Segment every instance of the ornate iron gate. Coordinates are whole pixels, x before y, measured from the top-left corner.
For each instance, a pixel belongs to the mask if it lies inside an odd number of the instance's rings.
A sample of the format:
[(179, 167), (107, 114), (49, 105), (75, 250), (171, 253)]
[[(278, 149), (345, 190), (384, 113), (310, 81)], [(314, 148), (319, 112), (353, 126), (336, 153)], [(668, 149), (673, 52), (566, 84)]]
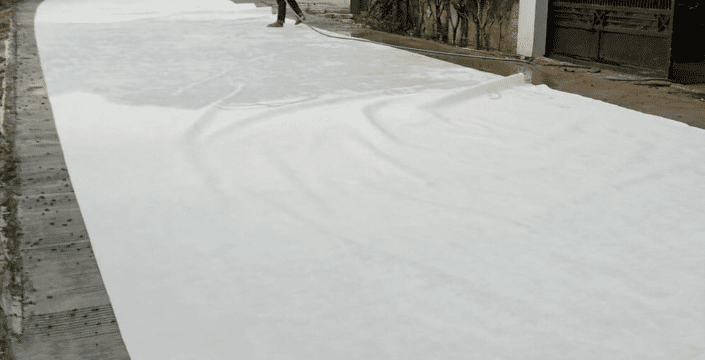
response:
[(555, 0), (550, 3), (548, 25), (548, 54), (558, 54), (619, 65), (628, 65), (655, 70), (665, 75), (669, 73), (674, 5), (673, 0)]

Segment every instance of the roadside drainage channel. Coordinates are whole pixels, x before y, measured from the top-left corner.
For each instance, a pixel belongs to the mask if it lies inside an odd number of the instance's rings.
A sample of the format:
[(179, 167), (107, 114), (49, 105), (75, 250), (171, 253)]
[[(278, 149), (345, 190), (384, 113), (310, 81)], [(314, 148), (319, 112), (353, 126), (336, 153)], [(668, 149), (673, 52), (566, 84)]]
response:
[(0, 305), (8, 326), (7, 336), (0, 330), (1, 359), (65, 359), (126, 360), (130, 358), (121, 335), (114, 312), (97, 263), (69, 176), (54, 120), (45, 84), (34, 31), (34, 19), (37, 7), (44, 0), (26, 0), (14, 5), (10, 39), (6, 43), (6, 80), (3, 84), (3, 150), (12, 151), (11, 156), (3, 156), (4, 163), (0, 195), (4, 195), (3, 208), (3, 253), (0, 257), (4, 271)]

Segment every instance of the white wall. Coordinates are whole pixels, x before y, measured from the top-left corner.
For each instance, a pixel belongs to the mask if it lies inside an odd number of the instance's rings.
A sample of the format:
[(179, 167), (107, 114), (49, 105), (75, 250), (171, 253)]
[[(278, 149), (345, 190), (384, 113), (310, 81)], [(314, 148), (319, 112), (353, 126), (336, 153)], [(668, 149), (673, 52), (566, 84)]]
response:
[(517, 43), (517, 54), (534, 57), (543, 56), (546, 50), (547, 22), (548, 10), (548, 0), (520, 0)]

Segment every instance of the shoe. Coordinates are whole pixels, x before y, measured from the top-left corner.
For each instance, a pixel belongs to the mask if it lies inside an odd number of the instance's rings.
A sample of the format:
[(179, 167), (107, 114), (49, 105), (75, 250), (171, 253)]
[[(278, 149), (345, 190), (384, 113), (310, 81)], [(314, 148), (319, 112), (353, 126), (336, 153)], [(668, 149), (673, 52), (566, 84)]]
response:
[(296, 19), (295, 25), (298, 25), (302, 23), (302, 22), (306, 20), (305, 16), (302, 13), (297, 20)]
[(284, 23), (279, 21), (277, 21), (271, 24), (267, 25), (267, 27), (283, 27)]

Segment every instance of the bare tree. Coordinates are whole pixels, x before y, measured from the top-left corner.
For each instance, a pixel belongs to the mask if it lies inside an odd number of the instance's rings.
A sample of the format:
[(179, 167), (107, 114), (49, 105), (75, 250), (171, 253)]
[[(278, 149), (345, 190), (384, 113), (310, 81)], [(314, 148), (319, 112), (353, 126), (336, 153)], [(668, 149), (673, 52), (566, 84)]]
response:
[[(377, 24), (381, 30), (393, 32), (412, 32), (416, 35), (434, 39), (443, 42), (461, 46), (468, 46), (468, 36), (469, 24), (471, 20), (477, 29), (475, 42), (478, 49), (488, 49), (491, 27), (496, 24), (500, 24), (500, 44), (503, 36), (501, 28), (511, 16), (512, 7), (519, 0), (372, 0), (369, 11), (370, 17), (377, 20)], [(454, 12), (457, 16), (455, 23), (453, 19)]]
[(434, 6), (435, 24), (434, 28), (435, 32), (434, 37), (443, 42), (447, 42), (448, 34), (448, 29), (446, 19), (443, 15), (446, 10), (449, 6), (449, 0), (433, 0), (429, 2)]
[[(420, 0), (421, 5), (421, 20), (419, 24), (419, 31), (421, 35), (425, 38), (434, 38), (436, 35), (436, 29), (438, 25), (435, 16), (437, 10), (435, 4), (432, 0)], [(424, 27), (426, 27), (426, 31), (424, 31)], [(427, 27), (430, 26), (430, 29)]]
[(498, 14), (499, 16), (498, 23), (499, 21), (499, 47), (501, 52), (501, 45), (503, 41), (503, 28), (507, 22), (507, 21), (511, 20), (513, 6), (519, 1), (517, 0), (497, 0), (501, 2), (500, 3)]
[(411, 12), (411, 0), (375, 0), (369, 5), (368, 16), (375, 20), (376, 27), (380, 30), (390, 32), (405, 32), (414, 27), (415, 19)]
[[(501, 17), (506, 16), (508, 3), (512, 3), (516, 0), (465, 0), (466, 17), (476, 25), (476, 45), (477, 49), (489, 49), (489, 37), (491, 28)], [(508, 8), (511, 9), (511, 4)]]
[(457, 44), (459, 46), (464, 47), (468, 46), (469, 19), (467, 6), (465, 0), (451, 0), (451, 5), (455, 9), (457, 16), (457, 23), (453, 30), (453, 38), (454, 44), (457, 37), (457, 32), (459, 28), (460, 34), (460, 38)]
[[(460, 3), (460, 0), (450, 0), (450, 5), (448, 9), (447, 15), (448, 21), (450, 24), (451, 29), (450, 42), (451, 44), (456, 45), (457, 41), (458, 31), (461, 26), (462, 19), (459, 15), (458, 8), (458, 3)], [(455, 10), (456, 16), (456, 23), (453, 22), (453, 10)]]

